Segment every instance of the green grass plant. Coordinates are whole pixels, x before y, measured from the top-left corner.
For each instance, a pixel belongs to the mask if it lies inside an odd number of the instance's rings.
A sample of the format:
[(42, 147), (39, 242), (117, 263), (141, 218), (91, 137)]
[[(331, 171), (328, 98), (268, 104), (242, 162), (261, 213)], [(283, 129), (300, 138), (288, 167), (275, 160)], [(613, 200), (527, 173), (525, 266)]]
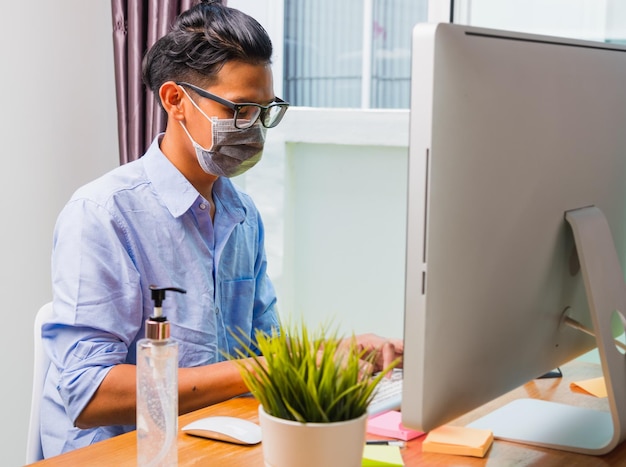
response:
[[(327, 423), (355, 419), (365, 414), (368, 406), (373, 397), (375, 386), (398, 362), (397, 360), (374, 377), (363, 370), (374, 362), (375, 353), (360, 349), (354, 336), (346, 340), (338, 336), (337, 331), (330, 331), (327, 326), (321, 326), (312, 332), (301, 322), (295, 325), (283, 326), (272, 336), (260, 331), (255, 334), (256, 345), (263, 357), (257, 356), (245, 340), (235, 336), (242, 348), (237, 350), (235, 356), (245, 384), (262, 405), (265, 412), (278, 418), (306, 423)], [(247, 357), (252, 359), (241, 360)]]

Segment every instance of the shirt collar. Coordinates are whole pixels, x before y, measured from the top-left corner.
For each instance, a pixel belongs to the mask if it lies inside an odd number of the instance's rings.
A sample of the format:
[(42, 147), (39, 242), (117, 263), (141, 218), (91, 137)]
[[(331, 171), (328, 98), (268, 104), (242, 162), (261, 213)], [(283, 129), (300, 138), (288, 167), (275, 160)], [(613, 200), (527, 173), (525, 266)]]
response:
[[(191, 208), (200, 195), (199, 193), (184, 176), (161, 151), (159, 145), (163, 135), (159, 135), (152, 143), (142, 158), (148, 178), (159, 196), (163, 201), (172, 216), (176, 218), (182, 215)], [(238, 222), (244, 221), (246, 212), (244, 206), (237, 190), (230, 180), (219, 177), (213, 187), (214, 197), (220, 200), (226, 211)]]

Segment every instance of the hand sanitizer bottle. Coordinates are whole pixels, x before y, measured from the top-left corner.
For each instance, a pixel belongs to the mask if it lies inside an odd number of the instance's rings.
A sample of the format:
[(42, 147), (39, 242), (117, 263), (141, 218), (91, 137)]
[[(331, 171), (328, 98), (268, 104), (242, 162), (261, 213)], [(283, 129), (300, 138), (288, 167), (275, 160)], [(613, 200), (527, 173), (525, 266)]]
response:
[(146, 322), (146, 337), (137, 342), (137, 399), (136, 406), (137, 428), (137, 465), (141, 467), (152, 466), (156, 467), (177, 465), (178, 400), (178, 344), (170, 336), (169, 322), (162, 312), (162, 305), (166, 291), (186, 293), (183, 289), (172, 287), (161, 288), (150, 286), (154, 303), (154, 314)]

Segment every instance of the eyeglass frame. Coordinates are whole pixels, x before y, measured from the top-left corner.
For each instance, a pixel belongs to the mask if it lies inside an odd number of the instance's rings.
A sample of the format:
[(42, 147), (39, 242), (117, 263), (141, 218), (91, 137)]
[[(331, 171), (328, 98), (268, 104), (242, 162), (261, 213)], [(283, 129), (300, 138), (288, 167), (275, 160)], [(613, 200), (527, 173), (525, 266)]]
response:
[[(256, 103), (236, 103), (211, 93), (197, 86), (187, 82), (176, 82), (177, 85), (188, 87), (202, 97), (206, 98), (225, 106), (234, 112), (233, 118), (235, 127), (239, 129), (246, 129), (250, 127), (259, 119), (265, 128), (274, 128), (279, 124), (290, 104), (282, 99), (275, 97), (275, 101), (266, 106)], [(237, 125), (238, 115), (241, 107), (252, 106), (260, 109), (259, 113), (256, 119), (248, 125), (243, 128)], [(261, 117), (266, 112), (273, 107), (278, 107), (284, 109), (275, 123), (271, 126), (267, 126)]]

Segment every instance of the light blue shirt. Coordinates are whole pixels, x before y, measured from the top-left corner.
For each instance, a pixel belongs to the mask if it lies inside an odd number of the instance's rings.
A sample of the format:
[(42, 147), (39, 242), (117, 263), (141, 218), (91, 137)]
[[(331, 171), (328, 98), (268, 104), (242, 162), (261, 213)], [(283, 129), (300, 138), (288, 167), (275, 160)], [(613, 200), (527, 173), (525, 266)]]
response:
[(188, 367), (210, 364), (224, 359), (222, 352), (232, 355), (237, 344), (230, 333), (240, 328), (251, 338), (257, 328), (269, 332), (278, 325), (275, 291), (267, 275), (262, 220), (250, 197), (237, 189), (229, 179), (219, 178), (213, 186), (214, 220), (210, 217), (209, 204), (163, 154), (156, 139), (145, 155), (138, 160), (119, 167), (76, 191), (59, 216), (54, 232), (52, 270), (54, 320), (43, 326), (44, 345), (52, 363), (45, 382), (41, 413), (43, 454), (48, 457), (132, 430), (135, 426), (113, 426), (82, 430), (74, 427), (74, 422), (111, 368), (122, 363), (136, 364), (136, 342), (145, 336), (145, 320), (154, 312), (149, 285), (182, 287), (187, 293), (168, 292), (162, 309), (171, 324), (171, 335), (179, 344), (179, 366)]

